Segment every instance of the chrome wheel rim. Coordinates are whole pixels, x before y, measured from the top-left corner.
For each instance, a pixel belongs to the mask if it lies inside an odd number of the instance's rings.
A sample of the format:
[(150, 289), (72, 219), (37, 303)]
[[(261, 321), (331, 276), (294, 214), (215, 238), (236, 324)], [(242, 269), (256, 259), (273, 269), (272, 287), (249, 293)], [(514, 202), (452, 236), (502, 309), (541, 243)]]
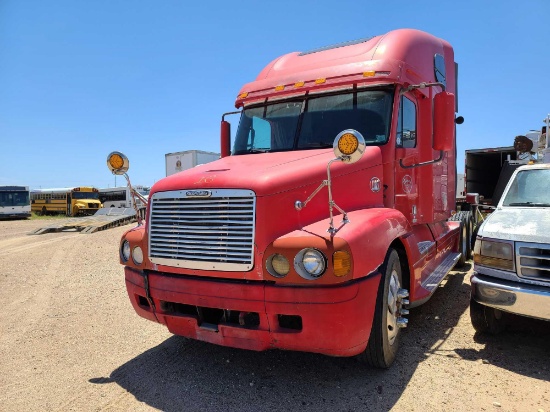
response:
[(398, 333), (398, 329), (397, 320), (399, 315), (398, 312), (398, 291), (400, 288), (400, 284), (398, 274), (396, 270), (392, 268), (388, 290), (387, 303), (386, 330), (387, 328), (388, 344), (393, 345), (396, 339)]

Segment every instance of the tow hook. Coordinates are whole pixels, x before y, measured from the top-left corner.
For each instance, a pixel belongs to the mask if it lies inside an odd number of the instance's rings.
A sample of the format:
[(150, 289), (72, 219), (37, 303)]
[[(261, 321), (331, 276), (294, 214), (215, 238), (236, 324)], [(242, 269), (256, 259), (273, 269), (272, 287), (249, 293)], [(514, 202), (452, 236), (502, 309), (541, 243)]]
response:
[(397, 293), (397, 318), (396, 323), (399, 328), (403, 328), (407, 327), (408, 319), (403, 316), (409, 315), (409, 310), (404, 307), (409, 305), (409, 299), (408, 301), (409, 294), (408, 290), (404, 289), (399, 289)]

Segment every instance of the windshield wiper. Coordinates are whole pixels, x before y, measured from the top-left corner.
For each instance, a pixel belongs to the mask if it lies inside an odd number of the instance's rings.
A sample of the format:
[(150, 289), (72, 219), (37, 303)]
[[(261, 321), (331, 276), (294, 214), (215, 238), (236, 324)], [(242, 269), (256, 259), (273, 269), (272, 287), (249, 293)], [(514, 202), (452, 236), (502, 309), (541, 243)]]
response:
[(550, 203), (546, 203), (528, 202), (518, 202), (516, 203), (511, 203), (507, 206), (518, 206), (537, 207), (550, 207)]
[(320, 142), (318, 143), (312, 143), (301, 146), (301, 148), (308, 148), (306, 149), (315, 148), (331, 148), (333, 145), (333, 143), (330, 143)]
[(270, 152), (271, 150), (272, 149), (262, 148), (253, 148), (249, 149), (243, 150), (233, 153), (236, 155), (247, 154), (266, 153)]

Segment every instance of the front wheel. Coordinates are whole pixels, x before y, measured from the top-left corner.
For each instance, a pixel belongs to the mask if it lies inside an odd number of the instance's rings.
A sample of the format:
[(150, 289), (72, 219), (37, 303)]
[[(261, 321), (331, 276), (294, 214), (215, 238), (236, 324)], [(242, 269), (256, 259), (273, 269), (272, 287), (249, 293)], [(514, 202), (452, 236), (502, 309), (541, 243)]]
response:
[(401, 289), (402, 279), (402, 272), (398, 254), (394, 249), (390, 249), (381, 268), (382, 277), (379, 288), (374, 317), (368, 344), (364, 352), (358, 355), (359, 360), (374, 367), (381, 368), (388, 368), (395, 360), (399, 345), (400, 329), (406, 326), (408, 320), (401, 316), (409, 312), (401, 307), (409, 302), (404, 299), (408, 297), (408, 291)]
[(494, 335), (496, 335), (503, 331), (506, 327), (506, 318), (504, 313), (497, 309), (483, 305), (471, 298), (470, 303), (470, 314), (471, 322), (476, 332), (483, 333), (488, 333)]

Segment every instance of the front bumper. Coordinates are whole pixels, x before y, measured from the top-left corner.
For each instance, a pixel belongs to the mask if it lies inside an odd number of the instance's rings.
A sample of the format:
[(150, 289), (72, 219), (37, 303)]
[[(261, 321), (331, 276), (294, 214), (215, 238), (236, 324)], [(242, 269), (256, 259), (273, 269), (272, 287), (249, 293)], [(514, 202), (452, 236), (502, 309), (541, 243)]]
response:
[(545, 287), (518, 283), (487, 276), (474, 272), (471, 278), (472, 298), (479, 303), (488, 306), (507, 312), (529, 317), (545, 320), (550, 320), (550, 287)]
[[(308, 287), (278, 286), (266, 283), (207, 279), (155, 272), (142, 272), (125, 266), (125, 274), (127, 290), (134, 309), (142, 317), (166, 325), (171, 333), (224, 346), (261, 351), (274, 348), (319, 353), (336, 356), (351, 356), (361, 353), (366, 347), (370, 333), (380, 278), (378, 273), (345, 285), (325, 287)], [(250, 315), (254, 318), (253, 322), (245, 321)]]

